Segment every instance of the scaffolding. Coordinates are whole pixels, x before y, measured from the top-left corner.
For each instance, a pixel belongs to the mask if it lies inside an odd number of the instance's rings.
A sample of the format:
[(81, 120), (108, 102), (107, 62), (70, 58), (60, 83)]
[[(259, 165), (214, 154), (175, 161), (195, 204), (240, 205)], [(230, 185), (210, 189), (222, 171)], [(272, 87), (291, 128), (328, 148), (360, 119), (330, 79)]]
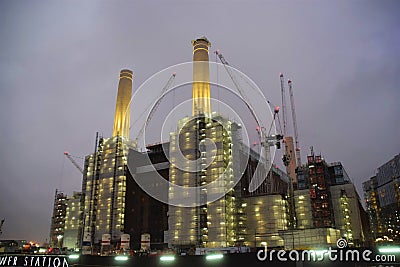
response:
[[(212, 118), (200, 116), (182, 119), (179, 123), (177, 132), (171, 133), (170, 146), (171, 155), (170, 181), (175, 184), (187, 187), (197, 186), (196, 203), (203, 203), (194, 207), (182, 207), (170, 206), (169, 211), (170, 242), (173, 246), (182, 248), (191, 246), (204, 247), (226, 247), (236, 244), (236, 200), (233, 189), (224, 195), (225, 190), (233, 185), (233, 165), (229, 164), (232, 160), (232, 137), (235, 133), (235, 128), (231, 122), (216, 115)], [(197, 160), (197, 171), (193, 172), (183, 170), (174, 165), (176, 159), (174, 155), (178, 150), (190, 161)], [(169, 198), (175, 202), (184, 196), (170, 187)], [(206, 139), (210, 139), (215, 145), (215, 151), (206, 151)], [(219, 195), (224, 196), (216, 201), (210, 201), (210, 195)], [(216, 185), (208, 189), (203, 186), (215, 181)]]
[(320, 155), (316, 156), (312, 150), (311, 155), (307, 157), (309, 170), (310, 196), (311, 201), (312, 209), (313, 224), (315, 228), (326, 227), (333, 227), (333, 217), (329, 191), (330, 179), (327, 165)]
[(82, 213), (84, 229), (81, 237), (82, 245), (88, 246), (89, 241), (92, 248), (98, 245), (103, 234), (110, 234), (112, 244), (115, 246), (120, 239), (120, 235), (124, 233), (125, 209), (127, 159), (128, 145), (127, 141), (120, 135), (110, 138), (104, 138), (97, 133), (96, 140), (95, 152), (85, 158), (84, 174), (82, 188), (83, 195), (82, 198)]
[(62, 243), (64, 235), (65, 219), (66, 215), (67, 203), (67, 197), (63, 192), (56, 189), (54, 198), (53, 209), (53, 214), (51, 222), (50, 239), (50, 241), (51, 245), (56, 246), (62, 246)]
[(349, 199), (345, 190), (343, 188), (340, 193), (340, 207), (344, 224), (343, 224), (342, 228), (343, 234), (347, 241), (350, 245), (354, 244), (353, 241), (353, 236), (351, 224), (351, 210), (350, 206)]

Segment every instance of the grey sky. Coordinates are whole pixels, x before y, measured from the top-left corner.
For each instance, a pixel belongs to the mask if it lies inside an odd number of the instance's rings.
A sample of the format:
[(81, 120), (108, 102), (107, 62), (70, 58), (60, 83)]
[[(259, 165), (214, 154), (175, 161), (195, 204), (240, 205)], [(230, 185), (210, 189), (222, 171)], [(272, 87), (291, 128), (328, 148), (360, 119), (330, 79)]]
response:
[(400, 22), (398, 1), (204, 1), (200, 4), (192, 4), (187, 1), (77, 1), (0, 1), (0, 218), (6, 217), (2, 239), (13, 238), (44, 241), (48, 236), (55, 187), (67, 193), (80, 189), (81, 175), (63, 155), (64, 149), (75, 155), (87, 155), (93, 151), (95, 132), (100, 131), (105, 136), (111, 136), (119, 71), (125, 67), (135, 71), (134, 89), (156, 72), (171, 65), (191, 60), (191, 40), (205, 34), (212, 43), (212, 51), (219, 48), (230, 63), (248, 75), (261, 87), (270, 93), (267, 97), (275, 103), (280, 103), (279, 72), (284, 72), (293, 82), (303, 159), (311, 145), (329, 161), (341, 161), (357, 187), (374, 173), (376, 168), (400, 152), (399, 99), (398, 79), (400, 72)]

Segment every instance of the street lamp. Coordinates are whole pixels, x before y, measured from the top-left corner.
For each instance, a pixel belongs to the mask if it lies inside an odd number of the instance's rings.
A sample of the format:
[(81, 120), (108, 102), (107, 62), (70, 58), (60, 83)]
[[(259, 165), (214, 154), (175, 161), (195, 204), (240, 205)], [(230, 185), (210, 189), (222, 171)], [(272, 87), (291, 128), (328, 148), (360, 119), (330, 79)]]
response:
[(59, 248), (63, 247), (62, 246), (62, 242), (61, 244), (63, 236), (63, 234), (62, 236), (61, 234), (57, 236), (58, 244)]

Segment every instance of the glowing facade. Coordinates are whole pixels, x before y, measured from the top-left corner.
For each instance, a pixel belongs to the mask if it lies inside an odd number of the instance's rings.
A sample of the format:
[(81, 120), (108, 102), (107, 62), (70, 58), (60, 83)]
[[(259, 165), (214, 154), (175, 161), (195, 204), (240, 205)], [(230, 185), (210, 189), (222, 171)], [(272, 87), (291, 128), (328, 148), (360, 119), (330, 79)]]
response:
[(309, 190), (305, 189), (306, 190), (298, 190), (294, 191), (294, 200), (296, 212), (297, 220), (297, 229), (306, 229), (313, 228), (312, 212), (312, 208), (311, 203), (310, 194)]
[[(233, 161), (235, 161), (234, 144), (237, 137), (238, 126), (220, 117), (212, 119), (206, 117), (185, 118), (180, 121), (178, 132), (171, 133), (170, 146), (170, 182), (185, 187), (200, 187), (218, 179), (217, 185), (209, 190), (199, 188), (195, 198), (207, 200), (210, 195), (221, 194), (222, 198), (198, 207), (185, 207), (169, 206), (169, 245), (176, 247), (194, 246), (203, 247), (225, 247), (234, 245), (236, 240), (236, 203), (233, 190), (224, 195), (225, 189), (233, 187), (234, 179)], [(175, 165), (176, 160), (174, 152), (180, 150), (186, 158), (193, 161), (199, 159), (197, 167), (202, 170), (195, 172), (186, 171), (186, 166), (182, 169)], [(201, 151), (201, 145), (207, 137), (215, 143), (215, 151)], [(174, 202), (189, 197), (181, 193), (170, 189), (168, 198)], [(216, 153), (214, 159), (208, 167), (202, 168), (210, 159), (212, 153)]]
[(287, 201), (280, 195), (260, 195), (245, 198), (242, 205), (244, 213), (246, 216), (245, 225), (246, 223), (246, 232), (244, 236), (245, 240), (244, 244), (253, 247), (258, 247), (262, 246), (263, 242), (267, 242), (269, 247), (284, 247), (284, 240), (279, 234), (280, 231), (287, 230)]
[(85, 235), (91, 235), (93, 245), (101, 239), (102, 234), (111, 234), (112, 240), (118, 240), (124, 231), (125, 216), (124, 218), (126, 192), (127, 162), (128, 146), (120, 136), (109, 138), (98, 138), (96, 153), (90, 155), (85, 158), (85, 164), (82, 190), (85, 196), (84, 201), (84, 207), (85, 213), (84, 217), (85, 227)]
[(204, 37), (192, 41), (193, 47), (193, 78), (192, 97), (193, 101), (192, 114), (194, 116), (200, 114), (211, 114), (210, 96), (210, 92), (209, 61), (209, 53), (208, 48), (211, 44), (208, 40)]
[(85, 157), (85, 161), (82, 186), (82, 192), (84, 195), (81, 202), (83, 213), (84, 235), (82, 240), (89, 240), (92, 245), (97, 243), (101, 240), (102, 234), (110, 234), (113, 243), (121, 237), (119, 236), (125, 232), (125, 214), (127, 170), (127, 158), (129, 147), (129, 132), (130, 110), (129, 104), (132, 94), (132, 71), (124, 69), (120, 73), (114, 121), (113, 135), (110, 139), (96, 135), (95, 152)]
[(64, 193), (57, 190), (56, 191), (54, 201), (53, 210), (53, 214), (51, 222), (50, 239), (50, 243), (55, 246), (62, 246), (63, 239), (64, 235), (65, 221), (66, 217), (67, 201), (67, 197)]
[(82, 192), (74, 192), (73, 196), (68, 197), (67, 200), (66, 217), (65, 222), (64, 235), (64, 239), (63, 246), (70, 248), (79, 248), (82, 231), (81, 220), (82, 222), (82, 214), (80, 206), (80, 202), (82, 197)]

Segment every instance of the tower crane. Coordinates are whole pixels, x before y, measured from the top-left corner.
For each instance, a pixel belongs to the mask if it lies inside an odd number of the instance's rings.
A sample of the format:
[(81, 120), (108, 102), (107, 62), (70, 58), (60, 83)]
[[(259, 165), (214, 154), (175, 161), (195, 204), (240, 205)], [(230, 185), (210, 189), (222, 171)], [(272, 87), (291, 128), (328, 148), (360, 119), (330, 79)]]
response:
[(296, 175), (292, 167), (294, 158), (291, 156), (293, 148), (288, 146), (294, 144), (288, 141), (292, 138), (288, 136), (287, 129), (287, 121), (286, 106), (286, 102), (284, 82), (284, 75), (280, 72), (280, 84), (281, 90), (282, 110), (283, 128), (284, 142), (284, 153), (282, 157), (282, 160), (286, 168), (286, 172), (288, 176), (289, 180), (288, 196), (289, 204), (289, 225), (291, 229), (295, 229), (297, 227), (296, 218), (295, 206), (294, 199), (294, 176)]
[[(172, 83), (176, 76), (176, 72), (174, 72), (170, 77), (165, 85), (162, 90), (161, 93), (149, 114), (144, 124), (143, 124), (136, 137), (134, 140), (134, 144), (138, 145), (137, 144), (138, 140), (141, 138), (144, 132), (144, 131), (148, 124), (151, 120), (155, 112), (156, 111), (165, 95), (165, 92), (170, 88)], [(146, 109), (146, 110), (151, 107), (149, 105)], [(153, 103), (154, 101), (150, 102)]]
[(294, 135), (295, 147), (297, 164), (297, 168), (301, 167), (301, 161), (300, 150), (298, 134), (297, 124), (295, 108), (294, 95), (293, 97), (292, 81), (290, 80), (288, 80), (289, 93), (290, 97), (291, 107), (292, 118)]
[(79, 166), (79, 165), (72, 157), (69, 153), (70, 152), (65, 151), (64, 154), (71, 162), (83, 175), (83, 170), (81, 166)]
[[(243, 101), (251, 113), (257, 124), (257, 130), (260, 136), (262, 148), (263, 148), (265, 153), (266, 167), (271, 166), (272, 162), (270, 156), (270, 147), (275, 145), (280, 149), (280, 140), (284, 139), (280, 133), (275, 135), (271, 134), (272, 128), (275, 122), (278, 117), (277, 115), (279, 111), (279, 107), (275, 107), (274, 112), (273, 120), (268, 131), (263, 127), (261, 127), (253, 109), (248, 102), (246, 97), (230, 67), (229, 63), (227, 61), (220, 52), (219, 50), (214, 51), (220, 60), (231, 79), (239, 94), (242, 97)], [(258, 187), (264, 180), (256, 181), (252, 179), (249, 186), (249, 191), (251, 192), (255, 191)], [(267, 182), (271, 185), (270, 188), (272, 188), (272, 179), (269, 179)], [(268, 176), (268, 172), (264, 175)], [(270, 103), (268, 100), (268, 104)]]
[(284, 87), (284, 78), (283, 73), (280, 73), (280, 77), (281, 95), (281, 106), (282, 110), (283, 126), (283, 134), (286, 138), (287, 134), (287, 124), (286, 107), (286, 99)]

